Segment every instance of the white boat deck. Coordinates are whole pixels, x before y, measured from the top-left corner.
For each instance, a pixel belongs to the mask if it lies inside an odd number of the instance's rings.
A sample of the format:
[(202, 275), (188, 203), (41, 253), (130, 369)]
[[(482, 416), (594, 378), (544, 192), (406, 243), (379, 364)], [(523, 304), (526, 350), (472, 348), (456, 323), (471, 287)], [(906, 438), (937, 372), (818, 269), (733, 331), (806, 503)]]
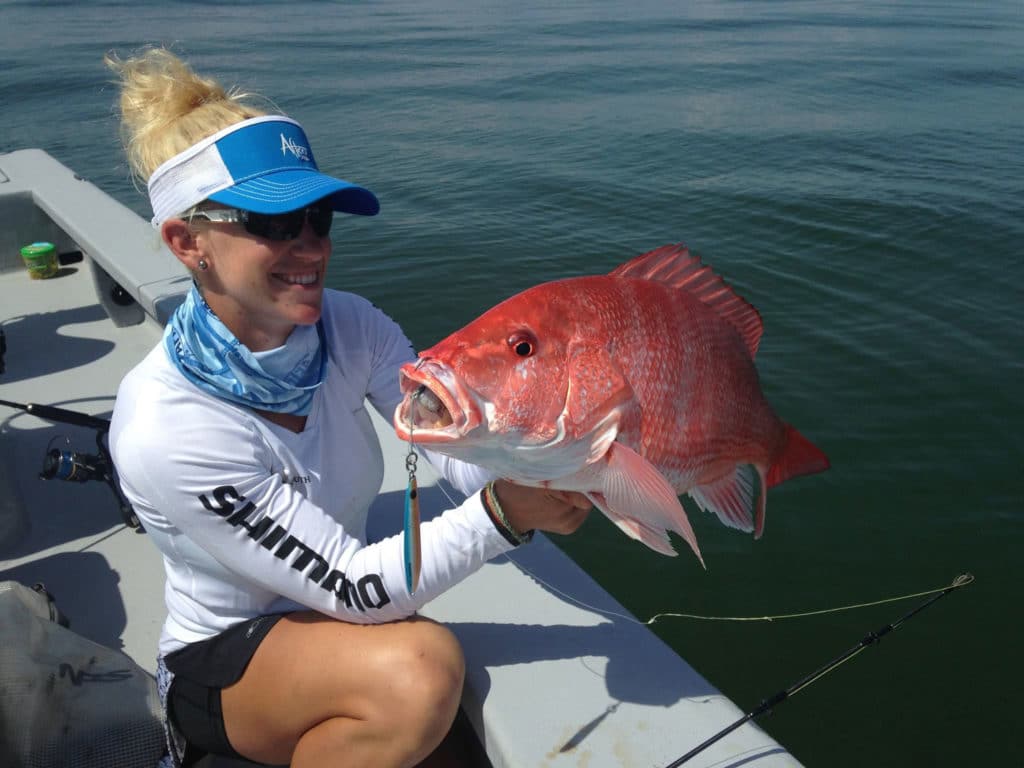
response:
[[(494, 768), (509, 766), (664, 766), (744, 714), (643, 625), (609, 615), (629, 613), (542, 535), (533, 543), (495, 561), (429, 605), (424, 613), (449, 625), (463, 643), (468, 664), (464, 708)], [(6, 371), (0, 375), (0, 400), (56, 406), (99, 416), (109, 416), (119, 379), (159, 340), (163, 320), (187, 281), (144, 221), (40, 151), (0, 154), (0, 323), (7, 336)], [(95, 432), (0, 407), (0, 581), (44, 582), (78, 634), (124, 652), (150, 673), (163, 617), (163, 571), (158, 554), (148, 538), (125, 527), (112, 491), (103, 484), (38, 480), (44, 454), (53, 446), (95, 453)], [(772, 768), (800, 765), (786, 750), (754, 724), (746, 724), (689, 762), (687, 766)], [(377, 422), (389, 472), (370, 516), (378, 533), (398, 528), (405, 484), (404, 447), (382, 419)], [(84, 250), (86, 257), (49, 280), (29, 280), (17, 247), (38, 240), (55, 242), (58, 252)], [(448, 502), (423, 461), (420, 474), (424, 516), (443, 508)], [(127, 308), (111, 305), (117, 325), (97, 302), (97, 289), (108, 293), (115, 280), (140, 302)], [(566, 600), (556, 589), (600, 610), (585, 608)]]

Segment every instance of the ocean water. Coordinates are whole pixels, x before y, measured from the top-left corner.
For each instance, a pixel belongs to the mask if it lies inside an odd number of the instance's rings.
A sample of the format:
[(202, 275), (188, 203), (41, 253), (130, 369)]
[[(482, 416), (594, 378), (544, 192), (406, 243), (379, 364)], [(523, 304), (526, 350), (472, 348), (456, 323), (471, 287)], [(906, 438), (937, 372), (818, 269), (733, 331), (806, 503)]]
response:
[[(556, 541), (640, 618), (665, 610), (720, 617), (784, 614), (866, 602), (944, 586), (966, 571), (977, 578), (759, 722), (809, 767), (1020, 765), (1013, 706), (1024, 680), (1020, 654), (1024, 479), (1021, 397), (1024, 390), (1024, 6), (1017, 0), (902, 2), (802, 0), (465, 3), (418, 0), (367, 2), (0, 2), (0, 151), (40, 146), (146, 217), (149, 206), (130, 180), (118, 146), (113, 87), (100, 59), (107, 49), (125, 55), (144, 43), (168, 44), (205, 72), (265, 95), (306, 125), (321, 167), (373, 188), (383, 203), (379, 218), (336, 222), (330, 284), (366, 295), (401, 322), (418, 346), (428, 346), (503, 298), (545, 279), (608, 271), (630, 257), (665, 243), (684, 241), (761, 311), (765, 328), (758, 359), (764, 389), (778, 412), (829, 453), (832, 470), (788, 482), (769, 493), (766, 533), (758, 542), (696, 512), (691, 516), (708, 566), (706, 573), (689, 553), (665, 559), (623, 536), (598, 514), (576, 535)], [(806, 618), (753, 623), (663, 619), (653, 629), (742, 707), (751, 708), (913, 607), (911, 601)]]

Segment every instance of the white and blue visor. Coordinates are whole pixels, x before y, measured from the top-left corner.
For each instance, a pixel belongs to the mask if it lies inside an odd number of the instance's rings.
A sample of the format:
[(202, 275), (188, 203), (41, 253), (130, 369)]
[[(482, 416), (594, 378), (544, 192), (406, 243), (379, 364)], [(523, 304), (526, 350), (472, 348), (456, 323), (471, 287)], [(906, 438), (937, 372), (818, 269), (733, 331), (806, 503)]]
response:
[(240, 122), (205, 139), (162, 164), (149, 178), (148, 191), (154, 214), (152, 222), (156, 228), (166, 220), (182, 214), (204, 200), (212, 200), (226, 206), (266, 214), (282, 213), (302, 208), (326, 197), (335, 211), (363, 215), (376, 215), (379, 210), (379, 202), (372, 192), (355, 184), (323, 174), (319, 171), (306, 135), (298, 122), (283, 116), (262, 116)]

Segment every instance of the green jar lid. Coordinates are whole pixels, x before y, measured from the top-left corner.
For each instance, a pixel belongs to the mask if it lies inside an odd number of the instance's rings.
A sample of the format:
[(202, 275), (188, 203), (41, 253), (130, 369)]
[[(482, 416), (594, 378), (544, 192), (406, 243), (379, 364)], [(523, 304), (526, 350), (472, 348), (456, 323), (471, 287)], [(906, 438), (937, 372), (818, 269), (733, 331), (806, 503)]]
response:
[(45, 255), (54, 251), (55, 247), (52, 243), (46, 242), (35, 242), (20, 249), (21, 255), (27, 257), (35, 257)]

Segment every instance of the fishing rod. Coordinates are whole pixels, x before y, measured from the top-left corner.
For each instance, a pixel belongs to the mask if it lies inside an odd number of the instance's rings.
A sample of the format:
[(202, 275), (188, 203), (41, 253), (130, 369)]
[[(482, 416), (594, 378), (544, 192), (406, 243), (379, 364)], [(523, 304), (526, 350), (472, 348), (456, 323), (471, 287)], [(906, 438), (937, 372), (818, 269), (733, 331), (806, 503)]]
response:
[(111, 426), (109, 420), (70, 410), (44, 405), (32, 403), (19, 403), (0, 399), (0, 405), (23, 411), (49, 421), (66, 423), (107, 432)]
[(805, 688), (870, 646), (876, 644), (885, 636), (947, 594), (972, 582), (975, 578), (970, 574), (960, 574), (947, 588), (943, 589), (898, 619), (876, 631), (868, 633), (860, 642), (839, 656), (787, 688), (762, 701), (760, 705), (685, 754), (665, 768), (677, 768), (682, 765), (746, 723), (771, 710), (776, 706)]
[(115, 496), (124, 522), (132, 529), (142, 532), (141, 523), (130, 504), (122, 495), (117, 485), (113, 460), (104, 439), (111, 426), (110, 420), (66, 409), (33, 403), (20, 403), (0, 399), (0, 405), (15, 409), (55, 423), (64, 423), (96, 430), (97, 454), (91, 454), (79, 451), (48, 448), (39, 477), (46, 480), (55, 479), (79, 483), (95, 480), (106, 483)]

